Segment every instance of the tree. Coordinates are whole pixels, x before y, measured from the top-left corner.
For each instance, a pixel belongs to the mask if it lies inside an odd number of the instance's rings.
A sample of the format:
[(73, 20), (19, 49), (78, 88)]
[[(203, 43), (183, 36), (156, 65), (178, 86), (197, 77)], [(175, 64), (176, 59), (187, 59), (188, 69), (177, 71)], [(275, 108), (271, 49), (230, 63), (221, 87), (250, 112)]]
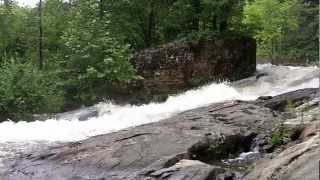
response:
[(200, 16), (202, 10), (201, 9), (201, 1), (199, 0), (191, 0), (192, 12), (193, 10), (192, 22), (191, 29), (195, 31), (198, 31), (199, 30)]
[(8, 7), (11, 8), (12, 8), (13, 2), (13, 0), (3, 0), (3, 2), (4, 6), (8, 8)]
[(244, 23), (251, 31), (251, 32), (255, 37), (260, 45), (258, 51), (259, 55), (271, 57), (272, 61), (276, 60), (281, 52), (281, 44), (287, 32), (298, 28), (297, 14), (295, 10), (297, 2), (296, 0), (258, 0), (251, 3), (247, 4), (244, 11)]
[[(107, 95), (108, 91), (114, 83), (119, 83), (128, 81), (134, 78), (134, 70), (128, 61), (127, 46), (120, 43), (110, 31), (110, 24), (109, 15), (105, 14), (101, 18), (99, 2), (92, 0), (80, 0), (72, 10), (74, 17), (70, 22), (69, 26), (62, 38), (65, 46), (65, 51), (63, 55), (65, 58), (62, 64), (66, 69), (64, 76), (68, 83), (66, 86), (68, 95), (76, 100), (80, 100), (86, 102), (96, 101), (99, 94), (101, 98)], [(102, 94), (97, 93), (99, 92), (103, 92)]]
[(301, 63), (303, 61), (305, 62), (318, 61), (319, 57), (319, 3), (313, 3), (312, 1), (298, 0), (296, 7), (296, 11), (298, 24), (298, 28), (292, 31), (288, 31), (287, 35), (284, 37), (282, 45), (283, 45), (284, 53), (294, 59), (300, 59)]
[(45, 37), (43, 40), (44, 59), (47, 59), (46, 63), (46, 67), (54, 65), (59, 63), (64, 58), (62, 55), (64, 51), (64, 45), (62, 40), (62, 36), (69, 26), (68, 22), (70, 22), (72, 18), (71, 11), (71, 4), (61, 0), (49, 0), (44, 3), (43, 9), (43, 29)]
[[(0, 4), (0, 60), (0, 64), (4, 59), (11, 58), (16, 58), (23, 59), (27, 56), (29, 47), (31, 49), (36, 42), (31, 43), (28, 47), (29, 40), (35, 37), (31, 31), (35, 25), (28, 22), (29, 19), (30, 11), (31, 10), (20, 8), (12, 1), (12, 3), (6, 6)], [(24, 28), (28, 26), (30, 28)], [(31, 19), (35, 19), (34, 17)], [(25, 35), (28, 34), (28, 36)]]
[(0, 111), (1, 115), (0, 120), (6, 120), (6, 118), (10, 118), (12, 120), (26, 120), (27, 115), (35, 113), (43, 113), (58, 112), (62, 109), (64, 102), (63, 91), (57, 82), (60, 81), (56, 75), (49, 72), (38, 71), (31, 63), (22, 63), (18, 61), (9, 60), (1, 64), (0, 73)]
[(206, 22), (210, 23), (211, 30), (220, 33), (228, 31), (230, 28), (228, 27), (231, 23), (230, 19), (234, 16), (239, 16), (240, 14), (241, 13), (237, 14), (237, 13), (242, 11), (243, 4), (241, 3), (244, 1), (239, 1), (235, 3), (234, 1), (230, 0), (220, 0), (214, 1), (208, 0), (204, 0), (204, 8), (205, 6), (204, 13), (204, 17), (208, 18), (207, 19)]
[(39, 53), (39, 69), (41, 70), (43, 67), (43, 33), (42, 16), (42, 0), (39, 0), (38, 10), (39, 26), (39, 45), (38, 49)]

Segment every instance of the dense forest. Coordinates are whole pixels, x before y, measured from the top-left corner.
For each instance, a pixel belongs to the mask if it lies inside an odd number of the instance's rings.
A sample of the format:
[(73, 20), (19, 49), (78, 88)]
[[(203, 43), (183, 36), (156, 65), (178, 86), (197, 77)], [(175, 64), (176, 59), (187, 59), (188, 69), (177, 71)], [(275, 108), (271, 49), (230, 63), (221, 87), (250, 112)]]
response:
[(146, 48), (153, 47), (180, 39), (195, 40), (210, 38), (239, 37), (243, 36), (256, 38), (258, 46), (257, 57), (274, 61), (282, 59), (305, 62), (314, 62), (318, 60), (319, 54), (319, 6), (318, 1), (302, 0), (136, 0), (40, 0), (37, 7), (21, 7), (13, 0), (1, 0), (0, 5), (0, 113), (7, 118), (17, 119), (25, 114), (58, 112), (85, 104), (89, 104), (108, 97), (108, 90), (136, 79), (135, 71), (128, 60), (132, 54)]

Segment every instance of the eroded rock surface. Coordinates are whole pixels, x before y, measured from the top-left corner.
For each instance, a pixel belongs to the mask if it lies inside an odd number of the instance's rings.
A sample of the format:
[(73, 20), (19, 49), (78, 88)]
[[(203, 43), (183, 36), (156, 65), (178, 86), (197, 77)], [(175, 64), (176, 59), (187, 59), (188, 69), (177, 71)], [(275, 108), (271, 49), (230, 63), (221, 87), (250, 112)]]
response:
[[(313, 99), (295, 108), (297, 115), (296, 117), (284, 120), (284, 127), (291, 129), (300, 129), (300, 132), (295, 139), (296, 143), (290, 144), (286, 147), (283, 147), (283, 151), (273, 153), (256, 163), (257, 164), (252, 170), (244, 179), (249, 180), (267, 180), (271, 179), (278, 180), (314, 180), (319, 178), (320, 146), (320, 113), (319, 98), (315, 98), (316, 94), (310, 89), (296, 91), (292, 94), (300, 94), (293, 97), (295, 100), (300, 99), (302, 94), (306, 97), (302, 100)], [(306, 92), (311, 93), (308, 97)]]
[(214, 81), (233, 80), (237, 80), (248, 77), (255, 73), (256, 69), (256, 45), (255, 40), (248, 38), (239, 38), (235, 39), (218, 39), (195, 42), (185, 41), (168, 44), (158, 48), (147, 49), (135, 55), (131, 60), (132, 63), (137, 70), (137, 74), (143, 78), (120, 91), (117, 89), (118, 92), (112, 97), (119, 101), (128, 101), (132, 103), (147, 102), (151, 100), (156, 101), (164, 101), (168, 95), (173, 94)]
[(259, 164), (244, 178), (247, 180), (267, 180), (271, 179), (280, 180), (314, 180), (318, 178), (319, 174), (320, 147), (319, 144), (320, 142), (319, 133), (308, 140), (288, 148), (279, 154), (271, 158), (273, 159), (267, 158), (256, 164)]
[[(316, 117), (305, 123), (306, 136), (301, 133), (302, 137), (270, 153), (263, 151), (271, 145), (269, 141), (273, 131), (284, 121), (291, 126), (296, 119), (286, 119), (281, 115), (282, 109), (275, 112), (273, 108), (264, 106), (270, 102), (275, 103), (276, 100), (283, 101), (284, 95), (276, 97), (272, 97), (251, 102), (236, 101), (214, 104), (181, 113), (163, 121), (139, 126), (73, 143), (69, 143), (44, 150), (37, 151), (8, 160), (0, 173), (1, 180), (41, 180), (45, 179), (52, 180), (120, 180), (124, 179), (135, 180), (196, 180), (269, 179), (298, 179), (304, 177), (311, 179), (315, 177), (315, 173), (319, 147), (319, 136), (316, 131), (318, 127), (306, 129), (311, 125), (318, 121)], [(260, 150), (261, 156), (247, 164), (231, 165), (224, 162), (229, 159), (241, 160), (242, 154), (257, 155), (248, 151)], [(295, 108), (308, 108), (311, 113), (317, 106), (309, 102), (309, 105), (304, 104)], [(313, 90), (301, 90), (293, 93), (312, 93)], [(292, 100), (296, 98), (287, 93), (286, 100)], [(302, 99), (313, 99), (315, 95), (309, 95)]]

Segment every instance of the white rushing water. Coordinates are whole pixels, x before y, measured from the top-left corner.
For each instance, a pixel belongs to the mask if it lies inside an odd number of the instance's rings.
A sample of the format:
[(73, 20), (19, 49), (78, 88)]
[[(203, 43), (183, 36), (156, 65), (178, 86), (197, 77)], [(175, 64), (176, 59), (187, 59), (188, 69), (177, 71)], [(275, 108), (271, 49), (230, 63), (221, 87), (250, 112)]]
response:
[(81, 140), (96, 135), (103, 134), (139, 125), (154, 122), (166, 118), (183, 111), (207, 105), (211, 103), (237, 99), (242, 100), (253, 100), (260, 96), (269, 95), (275, 95), (303, 88), (315, 88), (319, 86), (318, 71), (317, 67), (301, 67), (273, 66), (269, 64), (258, 65), (258, 72), (268, 74), (257, 79), (253, 77), (234, 83), (221, 83), (219, 84), (213, 83), (195, 90), (191, 90), (179, 95), (173, 96), (163, 103), (154, 103), (138, 106), (134, 106), (128, 105), (124, 106), (120, 106), (109, 103), (101, 103), (95, 106), (99, 111), (99, 116), (90, 119), (86, 121), (80, 121), (76, 118), (72, 118), (72, 113), (67, 114), (58, 119), (49, 119), (45, 121), (25, 122), (23, 121), (16, 123), (9, 121), (0, 123), (0, 143), (5, 143), (12, 142), (17, 143), (41, 141), (52, 142), (61, 141), (63, 142)]

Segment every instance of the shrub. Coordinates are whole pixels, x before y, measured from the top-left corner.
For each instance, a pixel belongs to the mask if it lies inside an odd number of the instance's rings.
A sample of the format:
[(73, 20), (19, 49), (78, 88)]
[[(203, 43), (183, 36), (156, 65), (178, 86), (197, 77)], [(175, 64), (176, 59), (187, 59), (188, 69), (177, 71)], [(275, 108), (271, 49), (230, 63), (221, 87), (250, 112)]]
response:
[(3, 115), (2, 118), (9, 118), (13, 120), (20, 118), (25, 115), (29, 115), (34, 113), (55, 112), (59, 111), (63, 105), (63, 91), (60, 90), (59, 85), (59, 80), (55, 74), (49, 71), (47, 71), (44, 73), (38, 70), (30, 64), (26, 63), (22, 63), (11, 61), (4, 63), (0, 65), (0, 113)]
[(64, 71), (62, 75), (67, 81), (65, 85), (66, 94), (68, 99), (68, 104), (89, 104), (94, 103), (109, 95), (113, 85), (120, 83), (125, 83), (135, 78), (135, 70), (129, 62), (128, 57), (129, 46), (121, 43), (116, 37), (116, 35), (111, 33), (111, 24), (108, 13), (106, 13), (101, 17), (99, 6), (99, 2), (91, 0), (89, 1), (79, 1), (77, 8), (73, 10), (76, 15), (70, 22), (70, 27), (63, 33), (62, 42), (64, 43), (63, 54), (61, 61)]
[(275, 146), (277, 146), (282, 145), (283, 141), (283, 137), (280, 133), (276, 133), (272, 135), (271, 140), (271, 144)]

